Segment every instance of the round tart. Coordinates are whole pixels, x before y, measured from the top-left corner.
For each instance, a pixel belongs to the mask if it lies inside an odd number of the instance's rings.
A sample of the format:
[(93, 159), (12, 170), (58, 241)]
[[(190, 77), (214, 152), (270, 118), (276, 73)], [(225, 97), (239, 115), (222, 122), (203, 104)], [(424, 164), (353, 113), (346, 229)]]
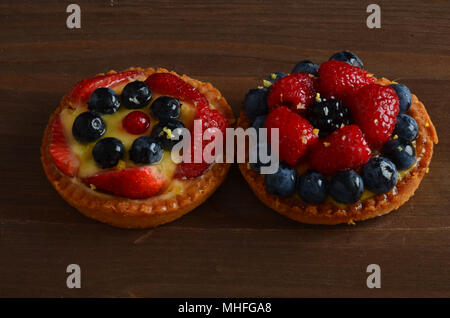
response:
[[(310, 61), (303, 61), (297, 64), (291, 74), (273, 73), (263, 81), (263, 86), (250, 90), (246, 97), (244, 108), (239, 117), (237, 127), (268, 128), (268, 145), (274, 147), (273, 142), (278, 141), (280, 166), (274, 174), (261, 175), (261, 168), (268, 162), (250, 162), (247, 148), (247, 163), (239, 163), (239, 169), (257, 197), (267, 206), (289, 218), (302, 223), (331, 225), (343, 223), (349, 224), (387, 214), (403, 205), (414, 193), (429, 168), (434, 144), (438, 142), (436, 131), (424, 106), (414, 94), (404, 85), (392, 82), (385, 78), (376, 79), (372, 74), (365, 71), (361, 59), (354, 53), (344, 51), (335, 54), (320, 66)], [(274, 141), (269, 130), (277, 127), (280, 139)], [(258, 141), (258, 147), (267, 147), (264, 143)]]
[(149, 228), (175, 220), (201, 204), (214, 192), (224, 179), (230, 164), (222, 163), (209, 164), (205, 162), (193, 163), (182, 162), (177, 164), (171, 159), (171, 149), (176, 143), (174, 133), (178, 127), (192, 130), (194, 120), (202, 119), (202, 128), (215, 127), (224, 131), (234, 120), (231, 108), (218, 90), (211, 85), (161, 68), (131, 68), (122, 72), (113, 71), (80, 81), (62, 99), (60, 105), (51, 116), (43, 137), (41, 149), (41, 158), (47, 178), (66, 201), (86, 216), (111, 225), (124, 228)]

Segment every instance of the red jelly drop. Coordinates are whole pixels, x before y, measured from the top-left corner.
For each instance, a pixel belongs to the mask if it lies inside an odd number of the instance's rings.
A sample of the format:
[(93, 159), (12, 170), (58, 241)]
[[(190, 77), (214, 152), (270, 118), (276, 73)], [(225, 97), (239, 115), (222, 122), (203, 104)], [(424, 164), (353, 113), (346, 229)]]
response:
[(141, 111), (135, 111), (131, 112), (124, 118), (122, 123), (125, 130), (130, 133), (138, 135), (146, 132), (150, 125), (150, 118), (148, 115)]

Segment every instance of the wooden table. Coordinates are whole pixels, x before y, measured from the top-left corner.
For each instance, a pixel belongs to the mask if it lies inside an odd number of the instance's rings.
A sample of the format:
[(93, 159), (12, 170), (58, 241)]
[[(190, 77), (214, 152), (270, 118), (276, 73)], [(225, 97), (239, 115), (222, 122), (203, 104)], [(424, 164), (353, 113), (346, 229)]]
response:
[[(315, 296), (450, 296), (450, 177), (449, 117), (450, 97), (450, 4), (446, 1), (377, 1), (381, 8), (381, 29), (367, 29), (366, 24), (366, 5), (358, 1), (105, 1), (77, 1), (81, 8), (81, 29), (67, 29), (66, 24), (68, 1), (17, 1), (0, 2), (0, 97), (2, 113), (0, 120), (0, 296), (126, 296), (221, 296), (225, 297), (244, 296), (292, 297)], [(151, 230), (121, 230), (87, 219), (63, 201), (45, 178), (39, 156), (41, 137), (49, 116), (61, 98), (77, 80), (114, 68), (118, 70), (133, 66), (161, 66), (216, 84), (238, 115), (245, 92), (273, 71), (289, 72), (296, 62), (306, 58), (321, 63), (334, 52), (348, 48), (360, 55), (371, 72), (405, 83), (426, 105), (440, 137), (429, 173), (414, 197), (399, 210), (387, 216), (352, 226), (325, 227), (297, 224), (268, 209), (256, 199), (234, 165), (222, 186), (207, 202), (188, 215), (170, 224)], [(73, 263), (80, 264), (82, 273), (82, 289), (66, 288), (66, 266)], [(381, 267), (382, 289), (366, 288), (366, 266), (378, 263)]]

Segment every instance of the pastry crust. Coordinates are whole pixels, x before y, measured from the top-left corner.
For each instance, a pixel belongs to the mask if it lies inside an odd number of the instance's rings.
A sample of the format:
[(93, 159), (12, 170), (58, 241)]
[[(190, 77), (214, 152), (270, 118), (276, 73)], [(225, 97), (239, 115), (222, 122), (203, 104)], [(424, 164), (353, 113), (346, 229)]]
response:
[[(93, 190), (76, 177), (68, 177), (57, 168), (49, 152), (50, 128), (54, 119), (68, 103), (66, 95), (62, 100), (60, 105), (51, 116), (45, 131), (41, 148), (41, 159), (46, 176), (61, 196), (71, 205), (87, 217), (121, 228), (149, 228), (173, 221), (192, 210), (204, 202), (219, 186), (225, 178), (230, 166), (226, 163), (217, 163), (213, 165), (201, 176), (195, 179), (179, 180), (184, 190), (181, 194), (168, 193), (171, 188), (167, 188), (157, 195), (144, 199), (138, 200), (121, 197)], [(185, 75), (180, 76), (174, 72), (170, 72), (196, 88), (221, 112), (226, 116), (231, 125), (234, 120), (232, 110), (220, 92), (209, 83), (200, 82)], [(142, 70), (147, 77), (154, 72), (169, 72), (165, 69), (142, 68), (130, 68), (130, 70)], [(115, 73), (114, 70), (108, 73)]]
[[(412, 105), (408, 113), (418, 122), (419, 132), (416, 142), (416, 151), (417, 157), (415, 165), (397, 184), (389, 193), (376, 195), (359, 202), (344, 207), (340, 207), (330, 202), (326, 202), (318, 205), (305, 204), (299, 197), (295, 196), (284, 198), (269, 194), (264, 185), (264, 177), (251, 169), (244, 163), (239, 164), (239, 169), (255, 194), (264, 204), (283, 215), (301, 223), (332, 225), (343, 223), (353, 224), (357, 221), (365, 220), (386, 214), (398, 208), (406, 202), (414, 193), (428, 169), (432, 157), (434, 144), (439, 142), (436, 131), (423, 104), (412, 93)], [(236, 125), (245, 128), (249, 127), (251, 120), (242, 112)], [(383, 85), (388, 85), (392, 82), (385, 78), (380, 78), (377, 83)]]

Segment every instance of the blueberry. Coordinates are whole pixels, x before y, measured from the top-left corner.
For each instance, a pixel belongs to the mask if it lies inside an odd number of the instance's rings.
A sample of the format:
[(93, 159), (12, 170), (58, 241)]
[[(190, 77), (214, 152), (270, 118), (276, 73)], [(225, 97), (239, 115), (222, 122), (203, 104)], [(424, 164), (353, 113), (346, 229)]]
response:
[(152, 131), (151, 136), (161, 144), (162, 148), (167, 150), (171, 150), (175, 144), (182, 140), (182, 136), (179, 131), (177, 131), (179, 138), (175, 140), (175, 135), (177, 135), (174, 130), (181, 128), (185, 128), (185, 125), (181, 121), (174, 119), (169, 120), (161, 121), (153, 127)]
[(399, 114), (397, 118), (397, 120), (393, 134), (399, 136), (397, 137), (405, 141), (412, 141), (417, 138), (418, 134), (418, 125), (414, 118), (411, 117), (405, 114)]
[(391, 84), (390, 86), (394, 89), (398, 97), (399, 101), (399, 107), (400, 113), (404, 113), (408, 111), (410, 109), (412, 102), (412, 98), (411, 93), (408, 87), (402, 84)]
[(316, 204), (322, 203), (326, 198), (328, 194), (328, 181), (326, 177), (322, 174), (313, 170), (309, 170), (303, 174), (299, 176), (297, 184), (297, 191), (300, 197), (306, 202)]
[(181, 105), (178, 99), (167, 96), (161, 96), (155, 100), (152, 104), (150, 108), (150, 113), (155, 117), (161, 120), (166, 120), (175, 119), (179, 117), (181, 112)]
[(253, 121), (251, 125), (251, 127), (255, 128), (257, 130), (257, 134), (260, 128), (264, 128), (265, 124), (265, 122), (267, 115), (259, 115), (261, 116), (257, 116)]
[(316, 64), (311, 61), (307, 60), (302, 60), (304, 61), (299, 62), (294, 68), (291, 73), (305, 72), (308, 73), (315, 75), (313, 76), (318, 76), (318, 73), (319, 65)]
[(93, 142), (103, 136), (106, 130), (106, 125), (102, 118), (97, 113), (93, 112), (84, 112), (76, 117), (72, 127), (72, 133), (75, 139), (83, 143)]
[(396, 166), (398, 170), (403, 170), (408, 168), (415, 162), (416, 156), (414, 146), (409, 141), (405, 141), (399, 139), (391, 140), (385, 143), (381, 152), (392, 161)]
[(397, 169), (394, 163), (388, 159), (383, 157), (372, 157), (362, 168), (361, 173), (364, 183), (365, 187), (369, 190), (375, 193), (380, 194), (389, 192), (395, 185), (397, 183), (398, 175)]
[(163, 151), (156, 139), (147, 136), (143, 136), (136, 139), (133, 143), (129, 151), (130, 159), (134, 162), (138, 164), (149, 164), (156, 163), (160, 161), (163, 155)]
[(256, 140), (258, 143), (260, 139), (259, 135), (260, 131), (261, 128), (265, 128), (265, 121), (267, 116), (266, 115), (262, 115), (257, 117), (252, 121), (251, 127), (255, 128), (256, 132)]
[(148, 104), (152, 97), (152, 93), (150, 89), (146, 83), (141, 81), (135, 81), (127, 84), (124, 88), (121, 97), (122, 104), (127, 108), (132, 109), (136, 109), (144, 107)]
[(117, 95), (112, 89), (103, 87), (95, 90), (90, 97), (88, 104), (88, 108), (93, 111), (103, 114), (110, 114), (114, 113), (119, 109), (120, 105), (119, 97)]
[(255, 172), (260, 173), (261, 171), (261, 167), (265, 167), (270, 166), (270, 160), (266, 163), (262, 163), (260, 159), (260, 155), (259, 153), (260, 149), (268, 155), (266, 156), (270, 156), (271, 152), (270, 146), (266, 143), (262, 144), (263, 143), (257, 143), (256, 145), (249, 150), (249, 160), (250, 159), (254, 157), (250, 157), (250, 153), (251, 154), (256, 158), (256, 162), (250, 162), (249, 164), (250, 166)]
[(267, 97), (267, 89), (250, 89), (246, 96), (245, 101), (244, 111), (245, 115), (251, 119), (258, 117), (256, 116), (264, 115), (268, 113)]
[(332, 178), (330, 183), (329, 190), (330, 194), (335, 201), (346, 204), (351, 204), (357, 202), (361, 198), (364, 188), (363, 178), (353, 170), (338, 171)]
[(100, 167), (104, 169), (109, 168), (116, 166), (119, 161), (123, 158), (124, 152), (124, 147), (121, 141), (115, 138), (111, 137), (107, 137), (98, 141), (94, 147), (92, 151), (93, 157), (95, 161)]
[(293, 195), (295, 191), (296, 179), (297, 177), (295, 168), (291, 167), (284, 163), (281, 163), (278, 169), (278, 171), (273, 174), (269, 174), (265, 175), (265, 185), (268, 192), (276, 196), (285, 197)]
[(273, 84), (278, 80), (281, 78), (285, 77), (286, 75), (285, 73), (277, 72), (273, 72), (275, 73), (271, 73), (266, 79), (268, 81)]
[(335, 60), (345, 62), (353, 66), (359, 67), (359, 68), (363, 69), (364, 67), (362, 60), (354, 53), (353, 53), (349, 51), (342, 51), (334, 54), (328, 59), (331, 60)]

